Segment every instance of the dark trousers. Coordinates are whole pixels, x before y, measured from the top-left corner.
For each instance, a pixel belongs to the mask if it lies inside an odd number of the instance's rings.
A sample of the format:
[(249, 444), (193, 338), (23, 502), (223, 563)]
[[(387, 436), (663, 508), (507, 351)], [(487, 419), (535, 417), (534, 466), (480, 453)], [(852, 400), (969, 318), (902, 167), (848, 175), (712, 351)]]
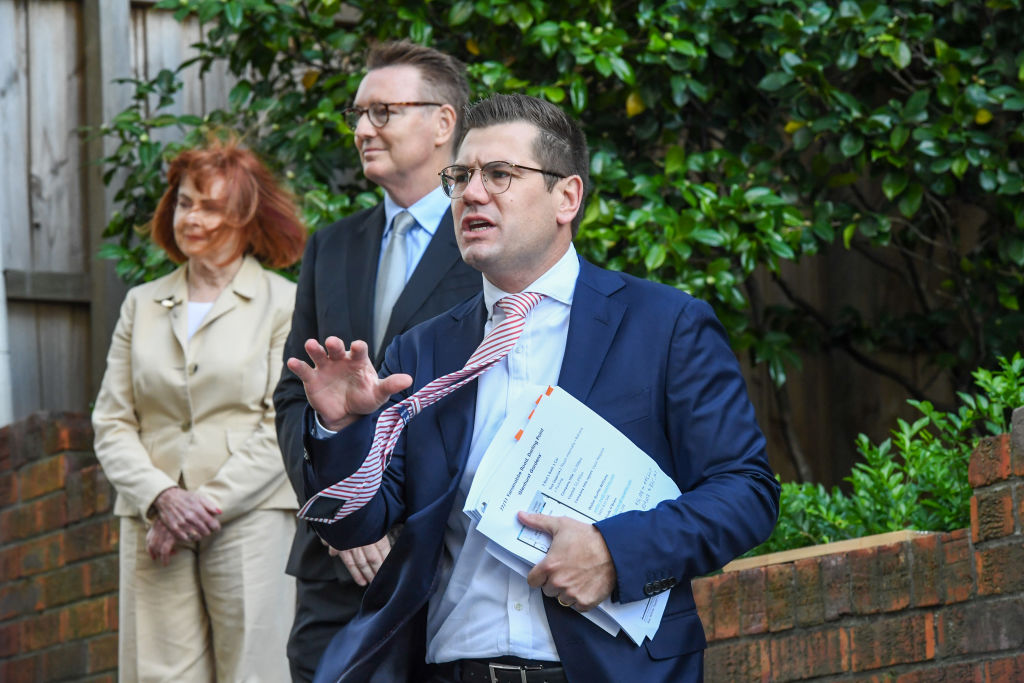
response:
[[(423, 683), (462, 683), (462, 681), (451, 677), (441, 672), (435, 672)], [(558, 679), (552, 679), (562, 682), (566, 681), (563, 675), (559, 674)]]
[(427, 672), (426, 683), (489, 683), (496, 681), (503, 683), (519, 683), (523, 681), (530, 683), (566, 683), (566, 676), (559, 662), (544, 662), (509, 656), (497, 656), (493, 658), (466, 660), (460, 660), (438, 664), (428, 664), (426, 668)]
[(323, 581), (296, 578), (297, 598), (296, 613), (287, 647), (287, 652), (293, 683), (308, 683), (312, 680), (318, 664), (327, 646), (336, 633), (353, 618), (358, 609), (364, 589), (353, 581), (340, 560), (336, 560), (338, 570), (336, 579)]
[[(666, 673), (660, 680), (672, 680), (678, 683), (702, 683), (704, 679), (704, 650), (682, 654), (674, 660), (674, 671)], [(482, 680), (479, 674), (473, 677), (469, 678), (460, 676), (457, 671), (453, 671), (451, 665), (427, 665), (427, 676), (416, 683), (462, 683), (466, 680)], [(566, 683), (567, 679), (563, 668), (549, 674), (542, 672), (531, 672), (529, 680), (549, 680), (553, 683)], [(498, 681), (514, 681), (519, 680), (515, 674), (499, 674)], [(497, 661), (506, 661), (515, 658), (503, 657), (497, 657)], [(632, 683), (633, 679), (616, 679), (616, 683), (620, 680)], [(608, 683), (607, 677), (599, 679)]]

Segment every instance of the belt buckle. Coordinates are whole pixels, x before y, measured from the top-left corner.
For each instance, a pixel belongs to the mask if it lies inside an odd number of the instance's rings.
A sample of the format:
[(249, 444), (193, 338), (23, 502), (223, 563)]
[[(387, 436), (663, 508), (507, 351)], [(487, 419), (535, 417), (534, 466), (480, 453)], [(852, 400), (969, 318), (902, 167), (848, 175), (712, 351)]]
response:
[(491, 683), (499, 683), (497, 676), (499, 671), (518, 672), (520, 675), (520, 683), (527, 683), (527, 671), (538, 670), (542, 670), (543, 666), (525, 666), (511, 665), (493, 662), (489, 662), (488, 667)]

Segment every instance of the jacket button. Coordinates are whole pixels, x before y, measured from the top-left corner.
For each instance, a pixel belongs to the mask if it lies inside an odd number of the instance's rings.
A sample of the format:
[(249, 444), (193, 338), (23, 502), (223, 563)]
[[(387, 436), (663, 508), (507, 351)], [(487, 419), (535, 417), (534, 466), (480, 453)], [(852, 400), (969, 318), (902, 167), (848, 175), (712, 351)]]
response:
[(181, 427), (182, 431), (186, 432), (190, 430), (192, 426), (192, 424), (191, 420), (187, 420), (181, 424)]
[(652, 596), (658, 592), (653, 582), (648, 582), (644, 587), (644, 591), (645, 595)]
[(198, 368), (198, 364), (192, 364), (189, 368), (189, 374), (193, 375), (197, 372)]

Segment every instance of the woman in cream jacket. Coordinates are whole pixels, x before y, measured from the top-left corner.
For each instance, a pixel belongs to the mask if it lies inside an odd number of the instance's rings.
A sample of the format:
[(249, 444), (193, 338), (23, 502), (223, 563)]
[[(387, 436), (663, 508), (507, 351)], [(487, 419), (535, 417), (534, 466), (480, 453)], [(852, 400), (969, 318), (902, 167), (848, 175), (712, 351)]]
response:
[(114, 513), (120, 517), (120, 610), (119, 677), (121, 681), (286, 681), (289, 675), (285, 650), (294, 602), (294, 583), (283, 571), (294, 531), (296, 499), (287, 481), (275, 434), (272, 393), (278, 379), (294, 302), (294, 284), (260, 266), (283, 267), (301, 256), (305, 233), (290, 201), (255, 155), (233, 143), (214, 143), (209, 148), (185, 151), (170, 163), (167, 188), (153, 221), (153, 239), (181, 266), (169, 275), (131, 289), (123, 304), (107, 359), (107, 368), (93, 414), (96, 454), (118, 494)]

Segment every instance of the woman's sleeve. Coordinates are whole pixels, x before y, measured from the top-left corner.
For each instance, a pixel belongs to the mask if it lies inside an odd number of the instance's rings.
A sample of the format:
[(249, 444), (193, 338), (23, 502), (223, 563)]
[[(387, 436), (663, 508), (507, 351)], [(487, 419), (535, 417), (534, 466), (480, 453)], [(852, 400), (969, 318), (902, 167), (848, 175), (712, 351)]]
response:
[(122, 306), (108, 354), (105, 373), (92, 415), (92, 421), (95, 437), (94, 447), (96, 455), (108, 480), (136, 514), (145, 519), (146, 513), (160, 492), (177, 485), (172, 479), (154, 466), (139, 437), (139, 425), (132, 378), (132, 365), (133, 323), (137, 299), (130, 291)]

